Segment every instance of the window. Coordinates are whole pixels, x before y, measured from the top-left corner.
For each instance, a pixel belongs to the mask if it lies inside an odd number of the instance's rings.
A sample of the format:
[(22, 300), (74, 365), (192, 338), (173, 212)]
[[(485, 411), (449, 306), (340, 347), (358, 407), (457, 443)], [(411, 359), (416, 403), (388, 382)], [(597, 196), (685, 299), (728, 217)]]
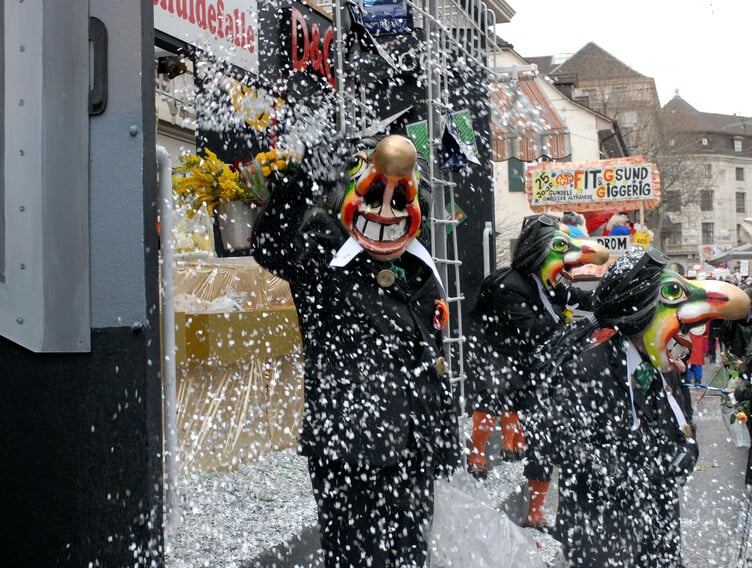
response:
[(700, 193), (700, 203), (701, 211), (713, 211), (714, 207), (713, 201), (714, 197), (714, 191), (710, 190), (701, 190)]
[(711, 164), (704, 164), (702, 167), (702, 176), (705, 178), (711, 178), (712, 176), (712, 168)]
[(621, 120), (619, 122), (624, 126), (628, 128), (634, 128), (637, 124), (637, 111), (627, 111), (622, 114)]
[(524, 163), (518, 159), (512, 157), (508, 161), (508, 174), (509, 192), (525, 192), (525, 170)]
[(613, 102), (623, 103), (628, 101), (628, 91), (626, 86), (615, 86), (612, 90), (611, 94), (611, 98)]
[(736, 167), (735, 170), (735, 177), (736, 181), (744, 181), (744, 168), (742, 167)]
[(744, 232), (742, 228), (741, 224), (737, 224), (736, 227), (736, 241), (737, 245), (742, 243), (743, 242)]
[(702, 137), (704, 138), (701, 138), (700, 142), (703, 147), (707, 147), (709, 145), (709, 141), (707, 137)]
[(740, 138), (734, 138), (733, 141), (733, 150), (736, 152), (741, 152), (742, 150), (742, 139)]
[(680, 212), (682, 208), (681, 196), (680, 192), (676, 191), (666, 191), (662, 196), (663, 201), (664, 200), (667, 213), (668, 212)]
[(746, 211), (745, 202), (746, 195), (745, 192), (736, 192), (736, 213), (743, 213)]
[(705, 222), (707, 223), (702, 223), (702, 229), (701, 227), (702, 235), (702, 244), (713, 244), (715, 240), (714, 233), (714, 223), (710, 222)]
[(662, 241), (664, 245), (673, 246), (678, 246), (682, 245), (682, 225), (678, 223), (666, 223), (663, 227), (661, 232), (662, 236)]

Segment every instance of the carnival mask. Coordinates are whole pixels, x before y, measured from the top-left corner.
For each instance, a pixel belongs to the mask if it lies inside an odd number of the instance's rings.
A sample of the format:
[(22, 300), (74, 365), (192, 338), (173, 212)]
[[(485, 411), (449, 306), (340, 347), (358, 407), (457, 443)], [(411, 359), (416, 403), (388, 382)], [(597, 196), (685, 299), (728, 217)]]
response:
[(682, 359), (688, 354), (691, 344), (688, 334), (691, 329), (703, 326), (712, 319), (736, 320), (745, 317), (749, 311), (750, 301), (747, 295), (739, 288), (729, 283), (713, 280), (689, 281), (671, 270), (664, 269), (661, 274), (657, 309), (653, 318), (642, 336), (646, 351), (654, 367), (664, 371), (675, 369), (683, 372), (684, 366)]
[(540, 279), (546, 287), (555, 287), (562, 276), (569, 277), (568, 270), (586, 264), (603, 264), (609, 259), (609, 254), (606, 248), (595, 241), (571, 237), (567, 228), (560, 224), (553, 232), (549, 245), (549, 252), (539, 271)]
[(374, 258), (384, 261), (398, 258), (418, 234), (421, 220), (421, 212), (418, 197), (418, 188), (420, 173), (417, 167), (417, 152), (411, 140), (399, 135), (392, 135), (382, 139), (370, 155), (362, 152), (356, 156), (356, 162), (348, 172), (350, 178), (340, 213), (341, 222), (354, 239)]

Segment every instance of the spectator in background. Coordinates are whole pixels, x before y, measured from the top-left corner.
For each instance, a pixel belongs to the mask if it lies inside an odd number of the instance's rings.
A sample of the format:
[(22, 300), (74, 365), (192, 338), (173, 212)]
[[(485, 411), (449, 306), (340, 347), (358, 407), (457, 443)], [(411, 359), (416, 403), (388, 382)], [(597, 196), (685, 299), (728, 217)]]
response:
[[(734, 397), (738, 403), (739, 402), (752, 401), (752, 388), (750, 388), (749, 382), (745, 382), (742, 386), (737, 387), (734, 391)], [(752, 448), (751, 446), (748, 452), (747, 465), (745, 476), (745, 482), (748, 491), (752, 490)], [(741, 419), (746, 424), (751, 437), (752, 437), (752, 421), (745, 411), (746, 419), (738, 414), (737, 415), (737, 420)], [(745, 376), (750, 377), (749, 372), (747, 372)]]
[(721, 337), (723, 327), (725, 322), (722, 320), (712, 320), (708, 325), (708, 331), (707, 338), (708, 342), (706, 354), (708, 358), (709, 362), (715, 363), (716, 359), (717, 345)]
[(686, 379), (687, 383), (693, 383), (697, 385), (702, 384), (705, 346), (705, 336), (708, 326), (706, 326), (692, 328), (689, 334), (691, 342), (690, 354), (687, 362)]
[[(721, 346), (721, 361), (724, 365), (731, 366), (731, 371), (739, 370), (745, 359), (749, 353), (752, 345), (752, 309), (746, 317), (739, 320), (723, 321), (719, 335)], [(747, 288), (744, 291), (752, 302), (752, 288)]]

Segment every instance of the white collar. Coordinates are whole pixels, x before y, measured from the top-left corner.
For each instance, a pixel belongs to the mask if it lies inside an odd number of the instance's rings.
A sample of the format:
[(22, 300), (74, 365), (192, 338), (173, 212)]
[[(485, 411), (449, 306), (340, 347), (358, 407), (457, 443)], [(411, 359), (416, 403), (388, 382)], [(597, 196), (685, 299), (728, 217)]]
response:
[[(335, 254), (329, 264), (332, 267), (342, 267), (346, 266), (358, 255), (365, 250), (351, 235)], [(413, 240), (408, 246), (406, 250), (421, 261), (431, 269), (443, 292), (444, 290), (443, 284), (437, 268), (429, 251), (417, 240)]]
[(630, 397), (631, 412), (633, 421), (631, 428), (633, 431), (638, 429), (640, 425), (640, 419), (638, 418), (634, 402), (634, 395), (631, 377), (642, 361), (642, 357), (637, 349), (631, 339), (627, 339), (624, 343), (624, 347), (626, 358), (626, 365), (627, 369), (626, 379)]
[(548, 295), (543, 284), (541, 280), (537, 274), (533, 273), (532, 276), (537, 286), (539, 294), (539, 297), (545, 308), (549, 313), (557, 325), (560, 320), (560, 318), (553, 308), (553, 307), (548, 297)]

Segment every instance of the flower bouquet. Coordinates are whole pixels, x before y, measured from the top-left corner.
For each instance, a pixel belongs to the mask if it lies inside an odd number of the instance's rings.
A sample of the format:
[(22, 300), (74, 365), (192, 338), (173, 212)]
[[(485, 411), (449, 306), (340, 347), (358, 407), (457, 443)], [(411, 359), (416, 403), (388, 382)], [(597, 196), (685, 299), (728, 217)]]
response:
[(215, 208), (222, 203), (229, 203), (235, 201), (243, 201), (260, 205), (264, 203), (268, 197), (267, 186), (258, 179), (252, 183), (236, 168), (221, 161), (214, 152), (205, 147), (205, 155), (185, 154), (180, 156), (181, 165), (176, 168), (172, 179), (173, 191), (180, 201), (188, 205), (187, 215), (192, 218), (205, 204), (210, 216), (213, 216)]

